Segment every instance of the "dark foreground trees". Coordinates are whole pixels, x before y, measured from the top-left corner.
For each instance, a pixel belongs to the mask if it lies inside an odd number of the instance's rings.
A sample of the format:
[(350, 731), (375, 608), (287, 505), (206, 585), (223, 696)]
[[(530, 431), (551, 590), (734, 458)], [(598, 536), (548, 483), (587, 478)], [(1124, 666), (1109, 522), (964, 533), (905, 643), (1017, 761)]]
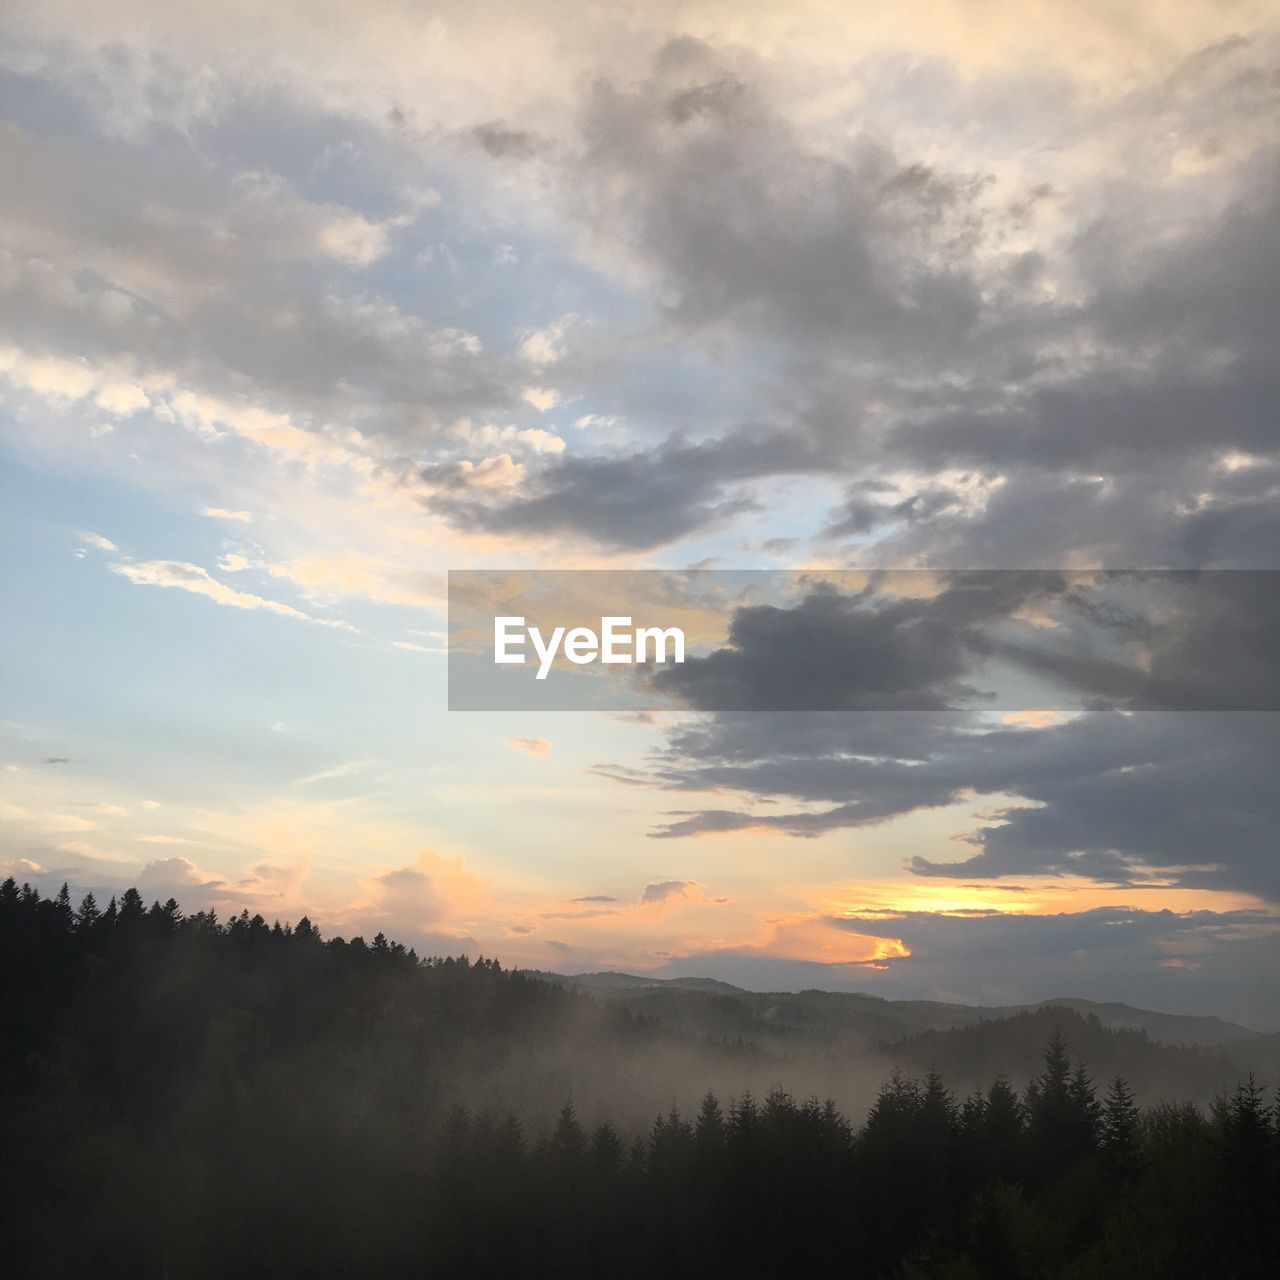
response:
[(324, 941), (306, 920), (291, 929), (243, 915), (227, 923), (127, 894), (108, 904), (42, 898), (7, 881), (0, 895), (0, 1274), (61, 1277), (838, 1275), (983, 1280), (1047, 1278), (1252, 1278), (1276, 1275), (1280, 1143), (1275, 1107), (1252, 1079), (1207, 1114), (1170, 1101), (1141, 1112), (1123, 1079), (1098, 1088), (1059, 1036), (1050, 1041), (1040, 1075), (1019, 1091), (1002, 1077), (968, 1098), (955, 1098), (939, 1071), (919, 1080), (895, 1074), (858, 1128), (829, 1103), (799, 1102), (780, 1090), (761, 1098), (706, 1096), (696, 1114), (666, 1113), (640, 1134), (584, 1123), (571, 1103), (536, 1132), (504, 1114), (474, 1113), (451, 1102), (458, 1077), (506, 1054), (516, 1066), (540, 1039), (572, 1032), (581, 1044), (644, 1038), (645, 1026), (605, 1015), (588, 1000), (479, 961), (423, 960), (384, 938)]

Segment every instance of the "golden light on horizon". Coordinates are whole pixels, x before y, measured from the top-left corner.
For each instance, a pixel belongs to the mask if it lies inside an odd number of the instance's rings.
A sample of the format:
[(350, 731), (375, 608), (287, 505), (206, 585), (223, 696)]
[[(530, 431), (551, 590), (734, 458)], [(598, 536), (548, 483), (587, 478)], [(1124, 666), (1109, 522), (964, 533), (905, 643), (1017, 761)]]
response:
[(1106, 907), (1169, 911), (1181, 914), (1200, 910), (1231, 911), (1267, 910), (1266, 901), (1254, 895), (1237, 891), (1218, 891), (1147, 882), (1118, 885), (1081, 878), (1021, 876), (1007, 884), (1000, 881), (964, 884), (936, 883), (923, 877), (865, 883), (823, 901), (823, 909), (840, 918), (887, 918), (910, 913), (961, 913), (982, 912), (1007, 915), (1048, 915), (1073, 913)]

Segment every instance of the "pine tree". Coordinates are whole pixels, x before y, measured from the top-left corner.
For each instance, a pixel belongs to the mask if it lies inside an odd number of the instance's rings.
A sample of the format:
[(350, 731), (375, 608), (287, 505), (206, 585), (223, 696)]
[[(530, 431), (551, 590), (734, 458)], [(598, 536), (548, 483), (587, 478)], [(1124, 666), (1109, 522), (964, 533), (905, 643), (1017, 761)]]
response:
[(71, 907), (68, 883), (64, 881), (54, 901), (54, 917), (58, 931), (64, 933), (70, 933), (74, 926), (74, 914)]
[(713, 1092), (709, 1091), (702, 1100), (695, 1128), (695, 1137), (699, 1149), (708, 1154), (718, 1153), (723, 1145), (725, 1134), (725, 1123), (720, 1105)]
[(320, 932), (304, 914), (293, 928), (292, 936), (295, 941), (308, 945), (320, 942), (321, 938)]
[(1271, 1137), (1271, 1119), (1263, 1087), (1259, 1085), (1251, 1071), (1245, 1081), (1238, 1085), (1235, 1093), (1220, 1110), (1221, 1123), (1232, 1162), (1238, 1167), (1261, 1171), (1265, 1165)]
[(1099, 1141), (1102, 1116), (1102, 1108), (1098, 1102), (1094, 1085), (1083, 1064), (1077, 1064), (1072, 1074), (1068, 1087), (1068, 1094), (1072, 1115), (1072, 1124), (1078, 1151), (1082, 1153), (1096, 1149)]
[[(159, 936), (165, 936), (173, 933), (180, 922), (181, 914), (178, 910), (176, 901), (171, 898), (164, 907), (156, 900), (147, 913), (148, 924), (152, 931)], [(249, 917), (246, 909), (233, 923), (239, 924), (241, 928), (247, 932)]]
[(592, 1136), (590, 1148), (590, 1162), (593, 1173), (597, 1176), (612, 1177), (621, 1170), (625, 1154), (625, 1149), (622, 1139), (614, 1128), (607, 1123), (599, 1125)]
[(957, 1114), (955, 1100), (936, 1068), (931, 1068), (926, 1077), (924, 1090), (920, 1100), (920, 1113), (927, 1140), (942, 1142), (949, 1136), (956, 1122)]
[(1025, 1112), (1021, 1103), (1004, 1074), (999, 1074), (994, 1080), (987, 1093), (982, 1122), (982, 1142), (985, 1160), (990, 1176), (1016, 1182), (1022, 1178), (1024, 1171)]
[(1129, 1181), (1136, 1173), (1139, 1163), (1140, 1115), (1134, 1099), (1134, 1095), (1123, 1078), (1118, 1075), (1112, 1081), (1103, 1105), (1101, 1126), (1102, 1144), (1107, 1167), (1114, 1177)]
[(581, 1164), (586, 1150), (586, 1142), (583, 1129), (576, 1117), (575, 1109), (572, 1101), (566, 1101), (561, 1109), (553, 1134), (553, 1146), (557, 1155), (563, 1163), (576, 1167)]
[(90, 891), (86, 893), (75, 916), (75, 928), (78, 935), (87, 936), (99, 923), (102, 918), (102, 914), (97, 905), (94, 894)]
[(122, 929), (131, 930), (137, 927), (143, 920), (145, 916), (145, 909), (143, 900), (137, 889), (132, 887), (125, 890), (120, 900), (119, 909), (119, 924)]
[(1095, 1144), (1097, 1105), (1091, 1083), (1082, 1068), (1073, 1073), (1064, 1038), (1055, 1030), (1045, 1048), (1043, 1072), (1028, 1085), (1026, 1096), (1028, 1131), (1035, 1172), (1042, 1178), (1052, 1177), (1074, 1163)]

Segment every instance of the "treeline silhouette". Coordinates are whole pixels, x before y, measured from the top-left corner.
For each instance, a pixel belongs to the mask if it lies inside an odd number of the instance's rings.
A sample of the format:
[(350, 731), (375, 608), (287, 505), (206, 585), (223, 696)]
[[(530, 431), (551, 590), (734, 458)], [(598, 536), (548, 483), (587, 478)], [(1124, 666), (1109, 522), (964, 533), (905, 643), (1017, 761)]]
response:
[(1251, 1077), (1206, 1113), (1187, 1103), (1161, 1102), (1142, 1111), (1122, 1078), (1099, 1088), (1057, 1034), (1050, 1038), (1039, 1074), (1021, 1091), (1002, 1078), (959, 1100), (936, 1069), (921, 1080), (895, 1073), (859, 1125), (830, 1102), (798, 1101), (782, 1090), (722, 1100), (709, 1092), (694, 1115), (670, 1110), (643, 1133), (581, 1122), (571, 1100), (544, 1132), (505, 1114), (469, 1111), (453, 1102), (457, 1076), (499, 1056), (518, 1064), (533, 1043), (564, 1030), (639, 1046), (657, 1033), (645, 1020), (484, 961), (422, 957), (385, 938), (324, 941), (306, 918), (289, 928), (244, 913), (222, 924), (210, 911), (184, 916), (175, 901), (147, 906), (134, 889), (101, 909), (90, 894), (76, 909), (65, 889), (53, 899), (8, 879), (0, 888), (0, 1264), (4, 1275), (71, 1277), (816, 1275), (951, 1280), (1273, 1277), (1280, 1240), (1280, 1111)]

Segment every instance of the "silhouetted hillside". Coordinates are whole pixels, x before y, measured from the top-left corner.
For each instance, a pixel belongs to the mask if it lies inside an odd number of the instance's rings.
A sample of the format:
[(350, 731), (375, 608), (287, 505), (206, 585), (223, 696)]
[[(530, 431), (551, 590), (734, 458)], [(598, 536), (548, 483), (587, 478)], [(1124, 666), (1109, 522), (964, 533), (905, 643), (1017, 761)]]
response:
[(809, 1053), (885, 1056), (918, 1064), (936, 1061), (966, 1081), (986, 1078), (997, 1068), (1025, 1080), (1034, 1069), (1045, 1036), (1058, 1023), (1076, 1028), (1102, 1069), (1122, 1071), (1146, 1097), (1183, 1096), (1205, 1102), (1250, 1069), (1269, 1076), (1280, 1073), (1280, 1037), (1264, 1035), (1215, 1017), (1165, 1014), (1124, 1005), (1065, 998), (1031, 1006), (984, 1007), (915, 1000), (890, 1000), (862, 993), (808, 990), (797, 993), (751, 992), (715, 980), (650, 978), (617, 973), (566, 976), (538, 973), (543, 980), (592, 995), (677, 1032), (746, 1041), (792, 1058)]
[(1268, 1036), (1229, 1046), (1162, 1045), (1140, 1030), (1106, 1028), (1094, 1014), (1060, 1006), (1046, 1005), (1005, 1018), (984, 1019), (968, 1027), (942, 1031), (925, 1031), (888, 1046), (891, 1056), (904, 1065), (924, 1070), (936, 1065), (955, 1081), (977, 1082), (1002, 1072), (1018, 1083), (1030, 1079), (1039, 1068), (1043, 1046), (1050, 1035), (1059, 1032), (1102, 1079), (1123, 1074), (1145, 1100), (1172, 1098), (1208, 1101), (1251, 1069), (1276, 1079), (1276, 1050)]

